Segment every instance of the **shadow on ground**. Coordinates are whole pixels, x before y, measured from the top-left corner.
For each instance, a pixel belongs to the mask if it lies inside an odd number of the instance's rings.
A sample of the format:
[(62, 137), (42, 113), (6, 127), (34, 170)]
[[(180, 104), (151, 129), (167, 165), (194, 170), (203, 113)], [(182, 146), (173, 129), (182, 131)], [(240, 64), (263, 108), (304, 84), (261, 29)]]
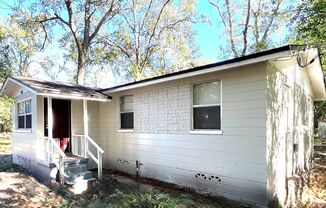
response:
[(0, 154), (0, 207), (18, 207), (22, 208), (27, 207), (58, 207), (67, 202), (65, 198), (57, 194), (56, 191), (39, 182), (27, 172), (23, 169), (17, 166), (12, 163), (12, 154)]

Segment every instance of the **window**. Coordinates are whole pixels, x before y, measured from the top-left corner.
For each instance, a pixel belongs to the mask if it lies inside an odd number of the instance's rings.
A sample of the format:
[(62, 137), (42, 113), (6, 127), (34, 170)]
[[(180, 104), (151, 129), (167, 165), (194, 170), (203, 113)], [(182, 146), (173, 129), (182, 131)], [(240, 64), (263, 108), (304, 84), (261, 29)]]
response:
[(133, 104), (133, 96), (131, 95), (127, 95), (129, 96), (120, 97), (120, 128), (123, 129), (133, 129), (134, 125), (134, 121)]
[(196, 84), (193, 85), (193, 129), (196, 130), (221, 130), (221, 81), (215, 81), (213, 82), (208, 82)]
[(18, 129), (31, 129), (32, 127), (32, 120), (31, 103), (31, 99), (17, 103), (18, 111)]

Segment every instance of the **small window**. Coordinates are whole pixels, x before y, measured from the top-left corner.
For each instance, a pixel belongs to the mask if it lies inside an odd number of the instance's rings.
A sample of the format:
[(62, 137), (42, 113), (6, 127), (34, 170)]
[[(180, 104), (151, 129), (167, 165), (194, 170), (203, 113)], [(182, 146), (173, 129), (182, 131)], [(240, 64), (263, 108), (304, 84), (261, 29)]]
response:
[(28, 100), (17, 103), (18, 113), (18, 129), (31, 129), (32, 127), (32, 116), (31, 105), (31, 101), (30, 99)]
[(220, 81), (215, 81), (213, 82), (208, 82), (196, 84), (193, 85), (193, 130), (221, 130), (221, 86)]
[(127, 95), (129, 96), (120, 97), (120, 128), (123, 129), (133, 129), (134, 125), (134, 121), (133, 104), (133, 96), (131, 95)]

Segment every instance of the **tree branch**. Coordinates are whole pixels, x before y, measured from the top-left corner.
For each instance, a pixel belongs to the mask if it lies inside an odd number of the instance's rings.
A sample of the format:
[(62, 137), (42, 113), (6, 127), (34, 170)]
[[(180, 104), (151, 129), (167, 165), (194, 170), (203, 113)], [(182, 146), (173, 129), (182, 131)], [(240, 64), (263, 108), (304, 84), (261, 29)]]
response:
[(243, 39), (244, 45), (241, 56), (244, 56), (246, 53), (248, 41), (247, 40), (247, 33), (249, 24), (250, 16), (251, 0), (248, 0), (247, 11), (246, 21), (245, 24), (243, 34)]
[(52, 17), (45, 19), (37, 21), (41, 24), (42, 28), (42, 31), (43, 29), (45, 35), (44, 38), (41, 49), (42, 51), (45, 47), (46, 42), (48, 39), (48, 34), (46, 28), (44, 24), (45, 22), (53, 20), (58, 19), (57, 17)]
[(75, 22), (73, 14), (72, 5), (72, 0), (65, 0), (65, 2), (68, 14), (69, 21), (67, 22), (63, 20), (60, 16), (55, 14), (59, 19), (69, 27), (72, 34), (76, 43), (77, 48), (80, 53), (82, 50), (82, 48), (79, 39), (78, 40), (76, 29)]
[(142, 64), (142, 68), (144, 67), (147, 61), (149, 52), (152, 39), (154, 37), (158, 24), (160, 20), (165, 7), (166, 7), (171, 0), (167, 0), (163, 5), (160, 10), (159, 14), (157, 18), (153, 29), (149, 39), (148, 42), (147, 47), (145, 48), (147, 48), (145, 53), (144, 60)]
[(279, 8), (283, 1), (284, 0), (278, 0), (277, 3), (276, 7), (273, 11), (273, 14), (272, 14), (269, 22), (266, 28), (262, 37), (261, 41), (266, 41), (268, 33), (270, 28), (273, 23), (274, 19), (276, 16), (278, 12)]
[(90, 37), (89, 40), (90, 43), (92, 40), (97, 34), (104, 23), (105, 23), (109, 16), (112, 12), (115, 4), (115, 0), (112, 0), (110, 7), (101, 19), (97, 25), (94, 31)]

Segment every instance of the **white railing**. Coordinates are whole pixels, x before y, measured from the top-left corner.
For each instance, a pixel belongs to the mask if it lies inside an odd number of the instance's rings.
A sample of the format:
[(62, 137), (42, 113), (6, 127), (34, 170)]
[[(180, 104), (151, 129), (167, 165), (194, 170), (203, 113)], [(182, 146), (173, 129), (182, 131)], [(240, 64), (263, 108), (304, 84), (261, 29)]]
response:
[(45, 137), (46, 143), (46, 147), (48, 155), (48, 159), (49, 161), (54, 163), (58, 169), (60, 178), (60, 183), (64, 184), (64, 161), (66, 157), (65, 153), (62, 150), (56, 141), (52, 138)]
[[(104, 153), (103, 149), (96, 144), (95, 141), (88, 136), (82, 135), (73, 135), (71, 145), (72, 143), (72, 153), (75, 155), (82, 157), (88, 158), (89, 155), (96, 164), (97, 164), (98, 168), (98, 178), (101, 179), (102, 179), (102, 161), (103, 153)], [(95, 148), (97, 153), (96, 156), (90, 151), (90, 148), (91, 146)]]

